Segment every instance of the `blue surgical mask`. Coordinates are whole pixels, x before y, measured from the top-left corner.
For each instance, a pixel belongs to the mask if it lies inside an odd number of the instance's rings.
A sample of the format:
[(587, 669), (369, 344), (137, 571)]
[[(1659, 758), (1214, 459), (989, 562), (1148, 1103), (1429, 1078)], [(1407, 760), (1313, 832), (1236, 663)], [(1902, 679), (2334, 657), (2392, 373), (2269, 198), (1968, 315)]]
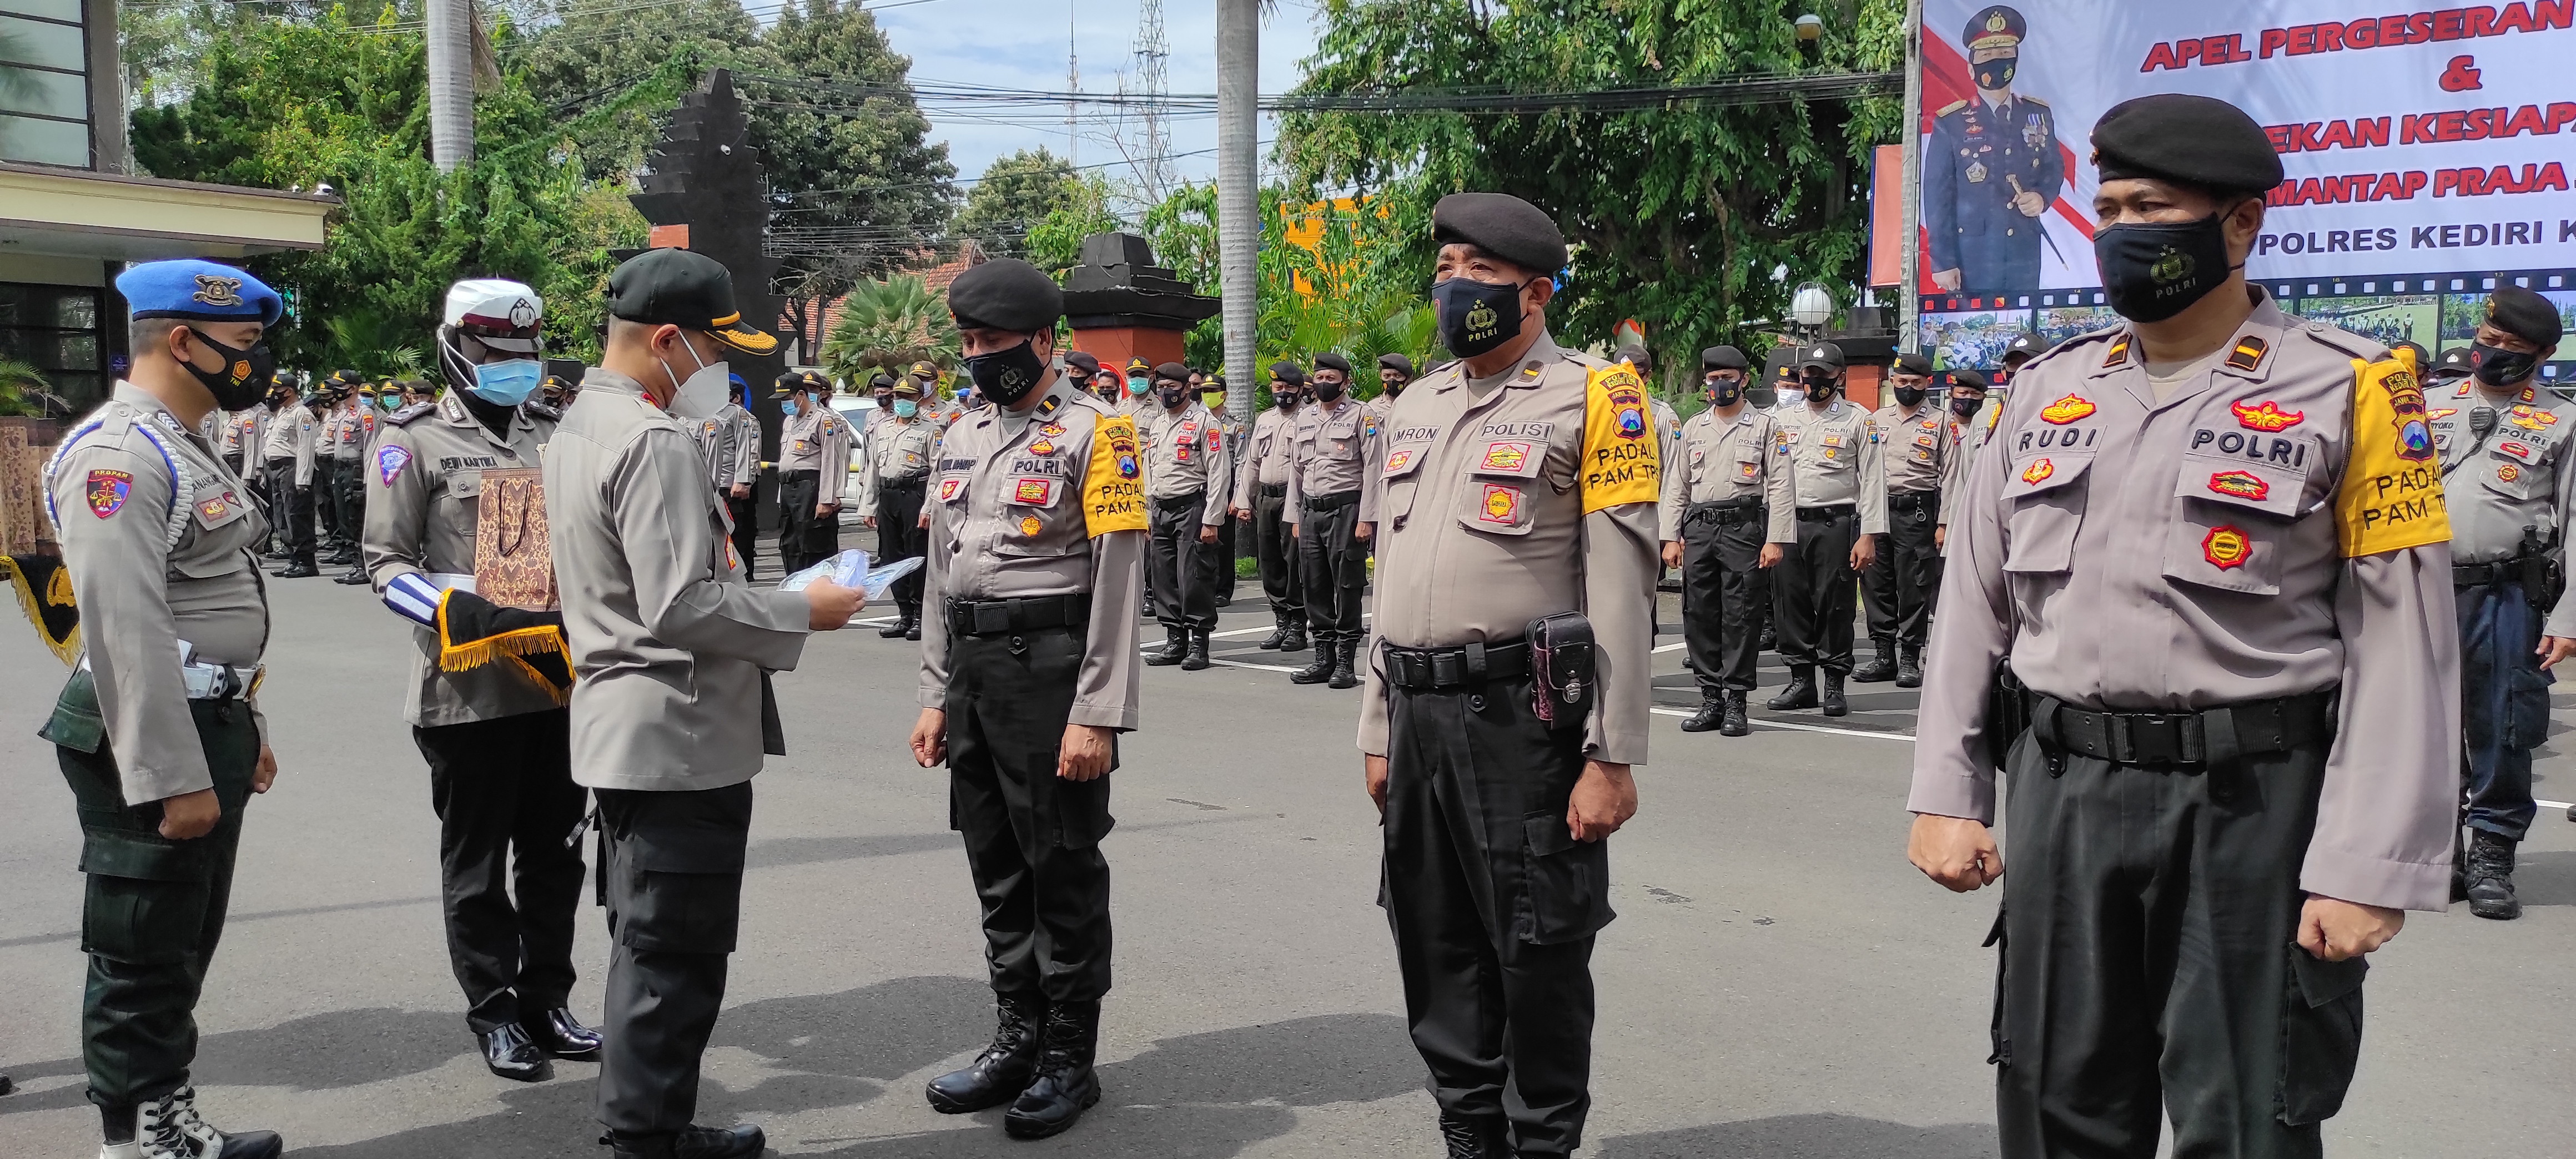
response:
[(1141, 396), (1149, 392), (1151, 379), (1147, 376), (1131, 376), (1125, 381), (1129, 395)]
[(912, 419), (918, 412), (918, 402), (911, 400), (898, 400), (892, 403), (892, 412), (897, 418)]
[(513, 359), (473, 366), (474, 380), (471, 388), (478, 398), (493, 405), (506, 407), (520, 405), (534, 393), (544, 379), (542, 364), (534, 359)]
[(792, 417), (800, 413), (799, 405), (796, 399), (791, 396), (782, 402), (782, 414)]

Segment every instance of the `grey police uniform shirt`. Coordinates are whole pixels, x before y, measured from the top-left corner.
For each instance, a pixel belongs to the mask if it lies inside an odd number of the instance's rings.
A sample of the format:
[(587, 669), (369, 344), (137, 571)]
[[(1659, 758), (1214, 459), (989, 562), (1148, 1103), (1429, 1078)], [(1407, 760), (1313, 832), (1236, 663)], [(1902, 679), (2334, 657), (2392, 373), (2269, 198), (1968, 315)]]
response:
[(354, 408), (352, 403), (352, 408), (342, 411), (340, 424), (331, 452), (333, 458), (345, 463), (357, 461), (364, 453), (375, 425), (374, 416)]
[[(2470, 378), (2427, 390), (2428, 415), (2445, 476), (2445, 495), (2452, 532), (2451, 550), (2455, 563), (2492, 563), (2518, 556), (2528, 526), (2545, 546), (2561, 545), (2566, 513), (2576, 501), (2576, 463), (2570, 463), (2570, 437), (2576, 437), (2576, 405), (2526, 384), (2498, 394), (2482, 390)], [(2576, 637), (2576, 603), (2564, 593), (2546, 618), (2545, 635)], [(2482, 441), (2473, 431), (2472, 416), (2480, 406), (2495, 411), (2495, 426)]]
[(547, 445), (543, 464), (550, 537), (576, 685), (570, 702), (571, 766), (575, 782), (590, 787), (678, 792), (721, 788), (749, 780), (763, 765), (761, 673), (795, 668), (808, 635), (809, 611), (803, 594), (749, 585), (729, 540), (731, 522), (685, 426), (646, 397), (642, 384), (614, 371), (593, 367)]
[[(788, 418), (782, 428), (779, 465), (781, 471), (815, 470), (823, 473), (828, 485), (835, 470), (845, 472), (850, 460), (851, 438), (849, 425), (838, 414), (818, 404)], [(837, 502), (838, 489), (827, 485), (822, 496), (824, 503)]]
[(1765, 543), (1795, 543), (1795, 486), (1791, 458), (1774, 453), (1775, 435), (1771, 413), (1746, 404), (1733, 420), (1722, 419), (1714, 408), (1685, 421), (1674, 458), (1664, 462), (1658, 528), (1660, 540), (1680, 543), (1684, 518), (1690, 505), (1756, 498), (1765, 504)]
[(179, 644), (186, 641), (199, 661), (240, 666), (259, 664), (270, 632), (263, 577), (253, 552), (270, 530), (244, 484), (201, 436), (186, 430), (153, 395), (120, 380), (106, 403), (72, 428), (46, 469), (47, 495), (81, 622), (84, 661), (92, 672), (109, 748), (114, 755), (125, 803), (135, 805), (211, 788), (212, 781), (183, 680)]
[(686, 421), (706, 463), (710, 483), (722, 495), (737, 481), (748, 481), (757, 475), (758, 428), (756, 421), (738, 405), (728, 402), (710, 416)]
[(940, 435), (927, 422), (888, 418), (874, 425), (868, 433), (861, 475), (858, 505), (861, 515), (874, 517), (885, 483), (923, 479), (931, 471)]
[(2420, 468), (2346, 478), (2364, 450), (2393, 446), (2404, 427), (2387, 419), (2356, 427), (2355, 409), (2378, 384), (2355, 382), (2362, 366), (2389, 357), (2378, 343), (2285, 314), (2257, 289), (2258, 306), (2228, 345), (2240, 355), (2210, 362), (2158, 404), (2126, 327), (2075, 338), (2024, 366), (1994, 441), (1969, 475), (1929, 642), (1909, 810), (1992, 822), (1995, 760), (2014, 739), (1986, 732), (1986, 697), (1996, 662), (2006, 657), (2025, 686), (2085, 709), (2175, 713), (2340, 688), (2339, 717), (2300, 883), (2309, 892), (2368, 905), (2439, 910), (2447, 903), (2459, 773), (2459, 655), (2447, 542), (2347, 556), (2342, 540), (2372, 520), (2346, 520), (2340, 503), (2358, 494), (2383, 528), (2437, 516), (2441, 495), (2425, 445)]
[(1092, 605), (1069, 723), (1123, 730), (1137, 728), (1140, 675), (1137, 608), (1143, 587), (1142, 564), (1148, 537), (1142, 528), (1089, 535), (1085, 493), (1097, 428), (1110, 410), (1059, 373), (1047, 380), (1031, 410), (1005, 419), (992, 404), (971, 409), (943, 438), (932, 484), (923, 606), (923, 639), (918, 704), (944, 710), (950, 674), (948, 600), (992, 601), (1089, 593)]
[(1798, 508), (1855, 505), (1861, 534), (1878, 534), (1887, 531), (1886, 493), (1882, 455), (1870, 413), (1846, 398), (1839, 397), (1820, 409), (1806, 404), (1774, 413), (1774, 454), (1791, 459)]
[[(407, 408), (388, 419), (382, 439), (364, 466), (367, 496), (362, 544), (364, 566), (374, 590), (380, 593), (396, 578), (404, 574), (471, 575), (474, 571), (480, 495), (486, 470), (541, 467), (543, 450), (556, 424), (521, 411), (510, 422), (507, 440), (493, 436), (450, 391), (433, 403)], [(489, 663), (457, 673), (441, 670), (438, 633), (415, 623), (411, 632), (414, 644), (404, 710), (407, 724), (436, 727), (550, 710), (560, 706), (547, 686), (514, 663)]]
[(1655, 426), (1659, 442), (1660, 463), (1670, 464), (1679, 463), (1682, 442), (1683, 422), (1677, 411), (1662, 399), (1649, 394), (1651, 416)]
[[(272, 418), (262, 449), (262, 460), (294, 460), (292, 485), (308, 488), (312, 483), (321, 422), (306, 405), (294, 404)], [(281, 479), (270, 482), (287, 482)]]
[[(1235, 490), (1235, 504), (1249, 511), (1254, 508), (1260, 486), (1286, 486), (1290, 476), (1293, 459), (1293, 435), (1296, 415), (1273, 406), (1257, 415), (1248, 435)], [(1294, 514), (1284, 517), (1293, 522)]]
[(1631, 765), (1646, 762), (1651, 706), (1651, 607), (1660, 562), (1655, 501), (1629, 502), (1585, 514), (1584, 446), (1588, 372), (1608, 363), (1560, 347), (1543, 331), (1513, 369), (1492, 379), (1470, 382), (1462, 362), (1433, 370), (1407, 388), (1390, 414), (1377, 552), (1377, 599), (1367, 647), (1358, 746), (1365, 755), (1388, 754), (1389, 693), (1381, 644), (1410, 648), (1447, 648), (1524, 639), (1531, 620), (1570, 611), (1588, 616), (1596, 642), (1596, 710), (1584, 726), (1584, 751), (1592, 760)]
[[(1286, 520), (1299, 522), (1305, 500), (1363, 490), (1366, 457), (1363, 442), (1364, 425), (1360, 406), (1346, 396), (1337, 410), (1329, 410), (1320, 402), (1300, 406), (1291, 435), (1291, 466), (1288, 479)], [(1370, 522), (1377, 513), (1364, 506), (1358, 518)]]
[(1908, 416), (1902, 407), (1892, 403), (1873, 414), (1886, 490), (1891, 493), (1936, 491), (1942, 484), (1951, 458), (1948, 413), (1927, 399)]
[(1149, 496), (1157, 500), (1202, 494), (1200, 523), (1204, 526), (1222, 526), (1232, 490), (1232, 459), (1217, 420), (1202, 403), (1191, 401), (1177, 413), (1157, 408), (1148, 424), (1141, 426), (1146, 453)]
[[(2007, 404), (2007, 396), (2001, 391), (1990, 391), (1979, 410), (1967, 420), (1953, 424), (1955, 442), (1952, 447), (1947, 472), (1943, 478), (1939, 525), (1945, 528), (1954, 522), (1959, 505), (1966, 489), (1965, 482), (1978, 457), (1994, 438)], [(1944, 557), (1948, 554), (1945, 536)]]

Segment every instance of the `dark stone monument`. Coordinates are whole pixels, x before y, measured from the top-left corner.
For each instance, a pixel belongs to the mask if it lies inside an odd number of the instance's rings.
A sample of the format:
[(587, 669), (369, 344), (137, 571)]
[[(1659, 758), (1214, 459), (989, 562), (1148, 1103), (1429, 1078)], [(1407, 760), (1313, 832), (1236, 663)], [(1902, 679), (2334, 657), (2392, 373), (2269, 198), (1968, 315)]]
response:
[(1065, 307), (1075, 349), (1098, 357), (1104, 366), (1121, 366), (1133, 357), (1153, 364), (1184, 361), (1183, 334), (1198, 322), (1219, 313), (1219, 299), (1196, 293), (1191, 285), (1178, 279), (1172, 269), (1157, 266), (1147, 239), (1128, 233), (1107, 232), (1089, 235), (1082, 244), (1081, 264), (1066, 272)]

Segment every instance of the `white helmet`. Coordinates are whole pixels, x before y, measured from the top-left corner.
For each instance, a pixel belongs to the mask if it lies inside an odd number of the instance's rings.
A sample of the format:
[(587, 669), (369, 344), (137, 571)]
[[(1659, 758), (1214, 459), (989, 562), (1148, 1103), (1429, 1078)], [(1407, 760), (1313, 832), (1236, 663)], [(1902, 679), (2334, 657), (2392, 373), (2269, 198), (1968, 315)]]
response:
[(443, 321), (446, 327), (470, 336), (492, 349), (532, 355), (538, 353), (543, 308), (541, 298), (525, 283), (503, 279), (469, 279), (455, 283), (447, 293)]

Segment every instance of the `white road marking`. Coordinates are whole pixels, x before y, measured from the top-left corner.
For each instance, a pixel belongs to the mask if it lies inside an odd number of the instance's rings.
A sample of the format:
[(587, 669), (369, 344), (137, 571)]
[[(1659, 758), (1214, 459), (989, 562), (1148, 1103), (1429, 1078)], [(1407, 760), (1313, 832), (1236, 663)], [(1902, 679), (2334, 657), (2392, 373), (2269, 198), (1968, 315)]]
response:
[[(1873, 739), (1911, 743), (1915, 738), (1909, 734), (1881, 732), (1794, 723), (1763, 718), (1748, 718), (1753, 726), (1841, 735)], [(1694, 712), (1660, 706), (1651, 709), (1655, 714), (1686, 718), (1692, 716)]]
[(1652, 651), (1658, 654), (1680, 650), (1686, 647), (1686, 642), (1678, 642), (1656, 647)]

